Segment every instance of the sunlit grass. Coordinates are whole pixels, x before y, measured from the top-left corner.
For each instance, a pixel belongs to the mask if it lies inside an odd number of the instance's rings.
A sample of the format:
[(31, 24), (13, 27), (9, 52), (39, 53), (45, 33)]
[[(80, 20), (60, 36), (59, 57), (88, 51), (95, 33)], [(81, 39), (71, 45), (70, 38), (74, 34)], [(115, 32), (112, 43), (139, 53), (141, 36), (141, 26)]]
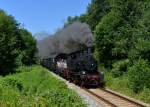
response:
[(45, 69), (40, 66), (33, 66), (31, 67), (21, 67), (18, 69), (16, 70), (20, 73), (18, 73), (4, 77), (0, 77), (0, 107), (45, 107), (84, 107), (86, 106), (79, 96), (77, 96), (75, 92), (67, 88), (66, 84), (52, 76), (47, 69)]
[(128, 77), (126, 74), (120, 77), (114, 78), (113, 77), (111, 73), (107, 72), (106, 74), (105, 72), (105, 77), (106, 85), (107, 87), (113, 90), (121, 93), (131, 97), (134, 98), (135, 98), (147, 103), (150, 103), (150, 89), (146, 88), (144, 88), (144, 90), (137, 94), (135, 93), (129, 88)]

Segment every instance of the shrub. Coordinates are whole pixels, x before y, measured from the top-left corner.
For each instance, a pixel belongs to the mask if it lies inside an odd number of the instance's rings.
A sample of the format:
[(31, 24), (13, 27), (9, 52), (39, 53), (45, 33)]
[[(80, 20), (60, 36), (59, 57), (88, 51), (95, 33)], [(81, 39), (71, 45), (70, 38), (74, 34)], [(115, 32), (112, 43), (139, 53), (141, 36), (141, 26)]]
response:
[(150, 103), (150, 89), (148, 88), (146, 88), (144, 87), (142, 92), (140, 93), (139, 94), (139, 99), (145, 101), (146, 103)]
[(127, 70), (127, 68), (129, 64), (129, 60), (127, 59), (119, 61), (118, 61), (113, 64), (113, 69), (111, 71), (114, 77), (118, 77), (124, 74)]
[(150, 103), (150, 88), (148, 88), (144, 87), (143, 90), (138, 93), (133, 92), (133, 91), (130, 87), (129, 89), (130, 82), (129, 84), (128, 74), (126, 74), (120, 77), (114, 78), (111, 72), (107, 72), (106, 74), (105, 72), (105, 76), (106, 86), (111, 89), (115, 91), (131, 97), (132, 98), (138, 99), (146, 103)]
[(21, 91), (23, 87), (22, 82), (20, 79), (18, 79), (10, 77), (11, 78), (5, 78), (3, 81), (3, 85), (8, 86), (14, 87), (20, 90)]
[(137, 42), (136, 41), (135, 46), (129, 53), (129, 58), (132, 60), (136, 60), (140, 57), (141, 58), (149, 61), (150, 63), (150, 39), (149, 38), (143, 39), (144, 38), (139, 38)]
[(112, 89), (114, 90), (121, 91), (125, 91), (123, 92), (128, 91), (127, 89), (128, 85), (128, 81), (129, 83), (128, 78), (126, 75), (128, 74), (126, 74), (120, 77), (114, 78), (112, 73), (111, 72), (107, 72), (106, 74), (105, 72), (105, 76), (106, 86), (107, 86)]
[(149, 85), (150, 81), (150, 67), (147, 61), (142, 59), (140, 59), (136, 62), (135, 62), (133, 66), (128, 69), (129, 75), (128, 74), (129, 78), (129, 84), (131, 89), (136, 93), (137, 93), (142, 90), (143, 90), (144, 86), (147, 88), (150, 88), (150, 83)]

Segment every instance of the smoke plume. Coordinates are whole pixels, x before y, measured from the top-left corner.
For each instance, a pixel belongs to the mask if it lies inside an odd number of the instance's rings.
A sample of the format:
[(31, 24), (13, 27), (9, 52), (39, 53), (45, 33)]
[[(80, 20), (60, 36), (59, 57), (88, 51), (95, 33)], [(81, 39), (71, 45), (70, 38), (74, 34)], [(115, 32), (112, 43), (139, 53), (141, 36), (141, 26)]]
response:
[(90, 29), (88, 25), (84, 23), (76, 22), (75, 22), (57, 31), (55, 34), (45, 38), (42, 40), (38, 41), (37, 46), (39, 52), (39, 56), (42, 58), (49, 58), (54, 57), (59, 54), (61, 53), (65, 53), (67, 54), (75, 51), (80, 49), (81, 44), (87, 46), (92, 46), (92, 34)]

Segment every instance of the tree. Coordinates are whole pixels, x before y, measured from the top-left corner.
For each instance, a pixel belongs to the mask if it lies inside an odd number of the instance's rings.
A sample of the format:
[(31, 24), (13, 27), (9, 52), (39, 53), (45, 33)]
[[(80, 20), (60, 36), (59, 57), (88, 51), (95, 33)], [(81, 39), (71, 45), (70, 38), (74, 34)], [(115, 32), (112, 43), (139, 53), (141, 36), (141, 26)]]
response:
[(128, 76), (129, 74), (129, 83), (131, 90), (132, 88), (134, 92), (137, 93), (143, 90), (144, 87), (149, 88), (150, 88), (150, 83), (149, 85), (150, 81), (150, 67), (147, 61), (142, 59), (137, 60), (139, 61), (134, 62), (133, 66), (130, 67), (128, 71), (129, 72)]
[(134, 44), (134, 45), (129, 53), (129, 58), (132, 60), (137, 60), (138, 58), (142, 58), (149, 61), (150, 63), (150, 19), (149, 21), (150, 17), (150, 1), (147, 0), (147, 2), (145, 2), (144, 9), (143, 17), (136, 23), (138, 24), (137, 28), (134, 33), (136, 35), (137, 39), (136, 43), (135, 41)]
[(67, 20), (64, 25), (64, 27), (68, 26), (68, 25), (73, 23), (74, 22), (79, 21), (79, 16), (75, 16), (73, 17), (69, 16), (67, 19)]
[(77, 22), (86, 23), (86, 21), (87, 15), (85, 14), (81, 14), (83, 15), (71, 17), (71, 16), (68, 17), (66, 23), (65, 22), (64, 27), (66, 27), (68, 25), (74, 23), (72, 22)]
[(32, 36), (32, 34), (25, 29), (20, 29), (20, 33), (23, 41), (23, 43), (21, 47), (21, 55), (22, 59), (21, 57), (21, 62), (26, 65), (30, 65), (31, 64), (36, 63), (36, 56), (37, 50), (36, 45), (36, 41)]
[(111, 67), (111, 65), (114, 61), (128, 58), (128, 55), (130, 51), (134, 46), (134, 42), (135, 44), (137, 42), (138, 34), (136, 33), (138, 24), (137, 22), (143, 18), (144, 13), (143, 11), (145, 7), (145, 3), (144, 1), (128, 0), (116, 0), (112, 2), (111, 0), (110, 1), (111, 7), (111, 11), (101, 19), (95, 30), (94, 35), (95, 40), (96, 52), (97, 59), (101, 62), (105, 64), (105, 66)]
[(94, 31), (96, 26), (97, 26), (97, 25), (101, 20), (102, 17), (106, 15), (109, 11), (110, 10), (110, 6), (108, 2), (108, 0), (92, 0), (88, 7), (87, 8), (86, 17), (87, 15), (85, 22), (90, 26), (92, 31)]
[(121, 23), (121, 19), (119, 15), (119, 12), (115, 12), (113, 11), (108, 14), (109, 15), (104, 16), (100, 23), (98, 24), (95, 30), (94, 35), (94, 42), (96, 49), (95, 51), (96, 55), (96, 59), (100, 62), (98, 63), (102, 63), (106, 66), (104, 67), (110, 67), (112, 62), (111, 62), (113, 58), (112, 51), (112, 50), (114, 47), (114, 36), (118, 34), (117, 33), (113, 33), (117, 31), (117, 29), (114, 29)]
[(19, 25), (15, 19), (11, 16), (9, 16), (2, 10), (0, 10), (0, 74), (6, 73), (10, 70), (11, 70), (16, 67), (15, 61), (17, 56), (18, 56), (21, 43), (21, 37), (19, 31)]
[(20, 25), (12, 16), (8, 15), (2, 10), (0, 10), (0, 74), (2, 74), (4, 75), (8, 73), (12, 73), (16, 67), (22, 64), (28, 65), (32, 64), (36, 62), (36, 51), (37, 53), (36, 45), (36, 41), (32, 36), (32, 34), (25, 29), (20, 27)]

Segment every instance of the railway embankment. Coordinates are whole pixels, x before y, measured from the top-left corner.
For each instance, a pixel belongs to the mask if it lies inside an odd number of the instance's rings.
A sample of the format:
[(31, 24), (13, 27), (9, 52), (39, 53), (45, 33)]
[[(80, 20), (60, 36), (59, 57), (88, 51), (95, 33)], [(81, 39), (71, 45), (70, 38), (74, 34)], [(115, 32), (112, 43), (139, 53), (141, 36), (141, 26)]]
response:
[(114, 78), (111, 73), (106, 73), (105, 75), (106, 87), (114, 91), (118, 92), (131, 98), (139, 100), (146, 103), (150, 104), (150, 92), (149, 88), (146, 88), (146, 87), (141, 91), (138, 93), (132, 92), (134, 91), (130, 88), (129, 87), (130, 84), (129, 81), (127, 74), (126, 76), (122, 76), (120, 77)]
[(57, 75), (52, 72), (50, 72), (51, 74), (57, 78), (62, 81), (67, 85), (69, 89), (74, 90), (84, 101), (88, 107), (105, 107), (106, 103), (105, 105), (105, 102), (99, 100), (98, 98), (84, 90), (84, 89), (72, 83), (71, 83), (68, 81)]
[(55, 76), (57, 78), (65, 82), (69, 88), (73, 89), (74, 90), (78, 93), (78, 95), (82, 97), (88, 105), (90, 107), (150, 107), (150, 105), (142, 102), (138, 100), (131, 98), (117, 92), (113, 91), (109, 89), (94, 88), (88, 89), (82, 88), (75, 85), (69, 82), (55, 74), (51, 72), (51, 74)]
[[(127, 104), (122, 99), (122, 102), (117, 101), (117, 98), (112, 98), (113, 100), (109, 101), (105, 101), (111, 99), (111, 96), (111, 95), (105, 92), (101, 93), (99, 89), (88, 89), (88, 92), (87, 90), (70, 83), (64, 79), (44, 68), (40, 66), (34, 66), (30, 67), (21, 67), (17, 69), (18, 73), (17, 73), (3, 77), (0, 77), (0, 107), (22, 107), (29, 106), (54, 107), (104, 107), (109, 107), (116, 106), (117, 103), (113, 104), (110, 103), (118, 102), (120, 104)], [(96, 93), (92, 95), (89, 91)], [(109, 97), (103, 97), (106, 96), (109, 95)], [(116, 97), (117, 96), (112, 96), (112, 97)], [(114, 101), (114, 102), (111, 101), (115, 100)]]
[(3, 77), (0, 77), (0, 107), (46, 107), (86, 107), (86, 105), (84, 101), (72, 90), (68, 88), (66, 84), (62, 81), (53, 76), (48, 70), (40, 66), (33, 66), (31, 67), (20, 67), (17, 71), (19, 72), (14, 74)]

